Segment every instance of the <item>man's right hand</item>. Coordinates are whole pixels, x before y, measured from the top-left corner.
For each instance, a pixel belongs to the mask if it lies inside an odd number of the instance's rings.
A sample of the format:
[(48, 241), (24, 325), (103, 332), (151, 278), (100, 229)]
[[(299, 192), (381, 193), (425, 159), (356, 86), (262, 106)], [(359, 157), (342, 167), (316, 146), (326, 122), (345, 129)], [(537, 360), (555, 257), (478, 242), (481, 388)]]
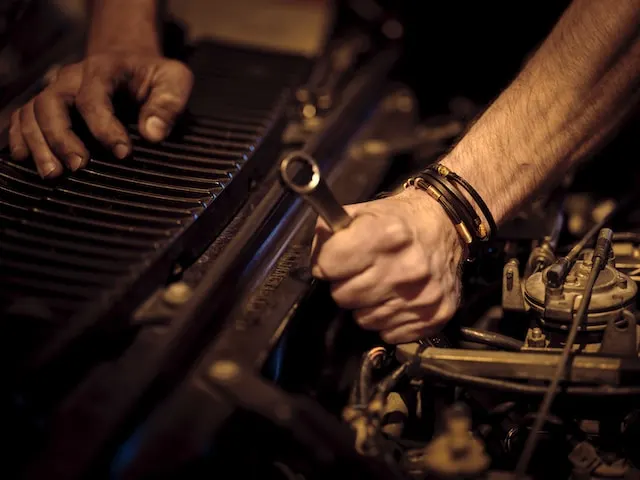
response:
[(138, 123), (139, 131), (144, 138), (153, 142), (161, 141), (168, 135), (177, 116), (183, 111), (189, 97), (193, 80), (191, 72), (183, 63), (156, 55), (120, 55), (113, 53), (89, 56), (81, 62), (63, 67), (55, 78), (42, 92), (13, 114), (9, 134), (11, 153), (15, 160), (20, 161), (32, 156), (42, 178), (54, 178), (61, 174), (65, 166), (74, 171), (85, 166), (90, 158), (85, 146), (72, 130), (69, 110), (75, 107), (83, 118), (94, 137), (98, 140), (119, 159), (125, 158), (131, 152), (131, 141), (124, 126), (115, 116), (111, 99), (117, 89), (126, 88), (141, 105)]

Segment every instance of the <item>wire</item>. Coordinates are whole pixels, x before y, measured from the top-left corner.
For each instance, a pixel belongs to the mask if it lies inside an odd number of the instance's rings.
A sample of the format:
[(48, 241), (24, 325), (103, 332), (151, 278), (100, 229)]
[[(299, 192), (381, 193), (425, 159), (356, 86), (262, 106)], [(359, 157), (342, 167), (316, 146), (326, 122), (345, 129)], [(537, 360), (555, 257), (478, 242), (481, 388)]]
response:
[(460, 334), (467, 341), (483, 344), (502, 349), (513, 351), (520, 351), (524, 344), (520, 341), (512, 337), (488, 331), (465, 327), (460, 327)]
[(363, 405), (369, 402), (372, 393), (371, 380), (373, 374), (373, 370), (380, 365), (386, 354), (384, 347), (375, 347), (364, 354), (360, 369), (355, 405)]
[[(531, 385), (510, 381), (483, 377), (455, 372), (432, 364), (421, 363), (420, 370), (436, 377), (441, 380), (474, 388), (485, 389), (525, 395), (543, 396), (549, 388), (545, 386)], [(563, 394), (574, 396), (604, 397), (606, 398), (615, 397), (640, 396), (640, 387), (612, 387), (608, 386), (594, 387), (578, 386), (576, 387), (568, 387), (561, 390)]]
[(595, 284), (600, 272), (606, 264), (611, 246), (612, 231), (608, 229), (603, 229), (599, 236), (593, 258), (592, 266), (578, 311), (573, 319), (569, 333), (553, 378), (545, 394), (534, 424), (526, 441), (515, 471), (516, 479), (524, 476), (539, 439), (539, 433), (545, 422), (558, 389), (559, 384), (564, 375), (579, 328), (586, 316)]

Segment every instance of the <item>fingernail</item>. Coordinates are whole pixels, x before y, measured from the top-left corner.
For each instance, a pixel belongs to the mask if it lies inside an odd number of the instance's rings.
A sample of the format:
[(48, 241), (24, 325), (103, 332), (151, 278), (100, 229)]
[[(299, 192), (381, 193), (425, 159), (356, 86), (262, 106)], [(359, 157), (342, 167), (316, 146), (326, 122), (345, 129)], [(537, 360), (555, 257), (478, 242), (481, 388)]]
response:
[(116, 157), (121, 160), (127, 157), (129, 153), (129, 147), (123, 143), (119, 143), (113, 148), (113, 152)]
[(49, 177), (56, 169), (56, 167), (55, 163), (48, 162), (43, 164), (40, 168), (40, 172), (42, 177), (45, 178)]
[(147, 119), (145, 126), (149, 140), (154, 141), (159, 141), (163, 139), (166, 133), (168, 127), (167, 123), (160, 118), (156, 116), (152, 116)]
[(68, 164), (70, 169), (73, 171), (76, 171), (84, 166), (84, 159), (80, 156), (76, 154), (71, 154), (68, 160)]

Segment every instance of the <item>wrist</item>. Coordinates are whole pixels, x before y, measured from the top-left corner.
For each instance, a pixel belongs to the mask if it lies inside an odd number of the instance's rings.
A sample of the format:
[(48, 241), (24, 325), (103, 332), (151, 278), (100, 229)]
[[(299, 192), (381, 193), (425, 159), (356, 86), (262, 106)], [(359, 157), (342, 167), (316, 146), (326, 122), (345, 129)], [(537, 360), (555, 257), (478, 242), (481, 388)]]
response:
[(87, 55), (116, 54), (161, 55), (157, 0), (97, 0), (94, 5), (90, 30), (87, 45)]
[[(491, 166), (493, 164), (485, 158), (480, 158), (480, 155), (470, 155), (465, 152), (463, 148), (457, 147), (441, 159), (440, 163), (467, 181), (476, 191), (492, 215), (496, 223), (500, 225), (510, 213), (511, 207), (508, 199), (503, 194), (507, 192), (507, 189), (498, 185), (496, 181), (495, 167)], [(470, 203), (479, 211), (479, 206), (470, 194), (465, 190), (461, 188), (461, 192)]]

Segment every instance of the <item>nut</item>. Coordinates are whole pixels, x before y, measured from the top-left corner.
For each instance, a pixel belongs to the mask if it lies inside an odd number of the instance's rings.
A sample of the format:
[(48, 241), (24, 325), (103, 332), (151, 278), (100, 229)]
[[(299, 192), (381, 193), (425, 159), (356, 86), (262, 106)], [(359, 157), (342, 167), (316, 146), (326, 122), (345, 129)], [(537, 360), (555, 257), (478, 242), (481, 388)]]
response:
[(165, 290), (162, 298), (166, 303), (170, 305), (175, 306), (181, 305), (188, 301), (192, 294), (192, 288), (184, 282), (177, 282), (168, 286)]

